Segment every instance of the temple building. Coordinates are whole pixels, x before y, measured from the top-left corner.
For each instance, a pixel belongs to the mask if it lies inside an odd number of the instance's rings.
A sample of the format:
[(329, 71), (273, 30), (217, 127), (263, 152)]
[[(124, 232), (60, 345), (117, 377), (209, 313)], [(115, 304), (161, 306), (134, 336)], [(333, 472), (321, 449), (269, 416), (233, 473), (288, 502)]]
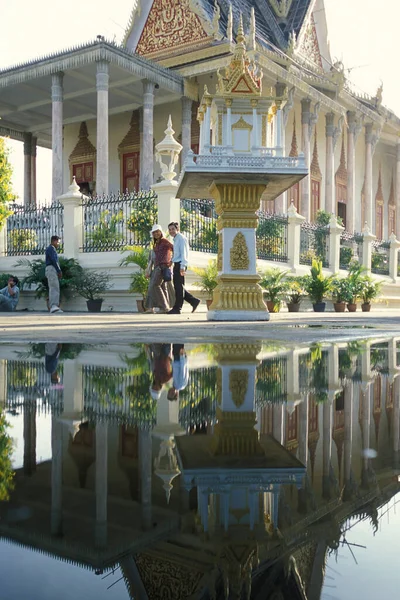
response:
[[(383, 87), (379, 88), (374, 97), (359, 96), (347, 78), (344, 65), (331, 57), (328, 42), (328, 29), (323, 0), (148, 0), (132, 0), (133, 6), (122, 44), (110, 43), (101, 36), (95, 41), (0, 71), (0, 134), (24, 142), (25, 168), (24, 203), (36, 203), (36, 146), (51, 148), (53, 153), (52, 184), (53, 200), (65, 192), (74, 174), (84, 194), (100, 194), (121, 190), (148, 189), (160, 179), (161, 171), (155, 159), (155, 144), (161, 139), (169, 114), (183, 149), (180, 160), (185, 161), (189, 149), (198, 154), (202, 113), (198, 108), (205, 89), (215, 95), (222, 70), (231, 64), (242, 16), (248, 59), (256, 64), (263, 82), (263, 90), (257, 113), (257, 131), (252, 131), (249, 119), (236, 119), (233, 110), (230, 119), (233, 134), (248, 135), (252, 145), (279, 157), (304, 155), (309, 175), (275, 198), (265, 200), (264, 209), (284, 214), (292, 201), (307, 221), (313, 221), (319, 209), (337, 213), (349, 232), (361, 231), (366, 223), (378, 239), (387, 239), (392, 232), (400, 236), (400, 119), (383, 105)], [(203, 140), (215, 154), (223, 143), (221, 126), (229, 107), (222, 105), (210, 115), (211, 140)], [(244, 92), (245, 81), (238, 80), (237, 88)]]

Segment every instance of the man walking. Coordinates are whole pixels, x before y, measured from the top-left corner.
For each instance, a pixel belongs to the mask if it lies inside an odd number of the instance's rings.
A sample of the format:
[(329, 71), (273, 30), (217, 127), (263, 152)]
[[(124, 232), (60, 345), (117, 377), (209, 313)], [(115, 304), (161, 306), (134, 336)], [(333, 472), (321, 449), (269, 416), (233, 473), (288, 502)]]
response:
[(45, 255), (45, 273), (48, 281), (49, 291), (49, 301), (50, 313), (63, 313), (59, 306), (60, 300), (60, 288), (59, 281), (62, 277), (62, 272), (59, 264), (58, 255), (56, 250), (59, 244), (60, 239), (57, 235), (52, 236), (50, 245), (47, 247)]
[(174, 307), (170, 310), (168, 314), (180, 314), (181, 312), (184, 300), (192, 306), (192, 312), (195, 311), (200, 303), (200, 300), (196, 298), (185, 289), (184, 286), (185, 281), (184, 279), (188, 264), (189, 244), (187, 239), (179, 230), (179, 224), (176, 222), (171, 222), (168, 227), (169, 233), (174, 240), (173, 269), (173, 283), (174, 285), (176, 298)]

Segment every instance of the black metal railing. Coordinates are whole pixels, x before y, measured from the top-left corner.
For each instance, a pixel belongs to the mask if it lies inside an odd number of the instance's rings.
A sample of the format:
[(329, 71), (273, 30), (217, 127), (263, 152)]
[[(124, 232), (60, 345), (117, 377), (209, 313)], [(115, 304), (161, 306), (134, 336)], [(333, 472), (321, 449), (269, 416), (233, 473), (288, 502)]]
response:
[(214, 201), (206, 199), (181, 199), (180, 218), (180, 225), (181, 231), (187, 236), (191, 250), (210, 253), (217, 253), (218, 247), (217, 220), (218, 216), (215, 210)]
[(132, 193), (131, 192), (111, 194), (107, 196), (99, 196), (83, 202), (83, 252), (91, 252), (118, 251), (129, 245), (140, 245), (145, 246), (149, 245), (151, 240), (150, 231), (152, 226), (157, 220), (157, 197), (153, 191)]
[(287, 262), (288, 243), (287, 239), (288, 233), (288, 220), (287, 216), (267, 213), (261, 211), (258, 213), (259, 223), (256, 232), (256, 241), (257, 257), (261, 259), (282, 262)]
[(7, 360), (7, 385), (6, 410), (14, 413), (20, 411), (24, 408), (31, 406), (39, 414), (46, 414), (51, 413), (57, 415), (62, 413), (63, 401), (63, 391), (62, 387), (63, 375), (63, 369), (61, 363), (57, 371), (60, 381), (58, 385), (52, 384), (50, 374), (46, 371), (44, 362), (21, 360)]
[(214, 423), (216, 415), (217, 391), (217, 367), (204, 367), (191, 370), (188, 386), (179, 393), (179, 423), (185, 428), (207, 424)]
[(256, 401), (257, 407), (261, 407), (267, 404), (273, 404), (287, 402), (287, 356), (277, 356), (279, 357), (264, 359), (257, 368), (256, 374), (257, 378), (256, 389)]
[(324, 227), (311, 223), (305, 222), (301, 224), (300, 241), (300, 264), (307, 265), (311, 265), (314, 258), (322, 261), (323, 267), (328, 268), (329, 266), (329, 226)]
[(375, 274), (389, 275), (389, 266), (390, 244), (389, 242), (375, 241), (372, 243), (371, 266), (371, 272)]
[(7, 218), (7, 239), (6, 256), (14, 256), (39, 255), (44, 253), (46, 248), (50, 244), (51, 236), (56, 234), (63, 239), (64, 221), (64, 217), (63, 205), (57, 202), (48, 206), (36, 207), (27, 207), (14, 204), (11, 208), (13, 214)]

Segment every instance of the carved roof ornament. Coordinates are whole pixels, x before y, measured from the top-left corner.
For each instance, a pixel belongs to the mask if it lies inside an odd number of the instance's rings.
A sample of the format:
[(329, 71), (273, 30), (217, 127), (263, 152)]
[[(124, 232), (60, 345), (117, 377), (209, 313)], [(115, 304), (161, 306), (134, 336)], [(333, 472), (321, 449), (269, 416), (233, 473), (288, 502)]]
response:
[(271, 7), (272, 7), (277, 17), (283, 18), (287, 18), (289, 12), (292, 4), (292, 0), (270, 0)]
[[(193, 12), (199, 19), (204, 30), (208, 35), (216, 39), (220, 40), (223, 36), (219, 32), (220, 9), (217, 0), (214, 0), (213, 15), (211, 21), (209, 14), (206, 10), (201, 0), (188, 0), (187, 6), (189, 10)], [(182, 4), (181, 0), (179, 0), (178, 4)]]
[(330, 70), (330, 77), (332, 82), (338, 87), (339, 93), (343, 88), (346, 80), (345, 76), (345, 72), (343, 62), (337, 59), (333, 64)]
[(317, 139), (317, 135), (315, 131), (313, 154), (311, 163), (310, 168), (310, 173), (312, 178), (314, 179), (321, 180), (322, 178), (322, 174), (320, 169), (318, 152)]
[(342, 140), (341, 151), (340, 162), (339, 166), (336, 172), (335, 178), (337, 183), (348, 186), (347, 185), (347, 172), (346, 159), (345, 150), (344, 135), (343, 133)]
[(290, 58), (293, 57), (296, 48), (297, 40), (295, 31), (292, 31), (289, 35), (287, 48), (286, 53)]
[(140, 124), (139, 111), (135, 109), (132, 113), (130, 121), (130, 127), (127, 133), (119, 145), (118, 150), (120, 155), (122, 151), (133, 150), (140, 150)]
[(69, 157), (69, 161), (84, 158), (92, 158), (96, 156), (96, 149), (89, 139), (88, 140), (89, 136), (87, 127), (86, 122), (82, 122), (80, 126), (79, 133), (79, 138), (78, 142)]
[(224, 74), (218, 69), (218, 80), (216, 96), (261, 96), (262, 88), (262, 72), (254, 61), (250, 61), (247, 57), (245, 38), (243, 27), (242, 14), (240, 16), (235, 50), (230, 64), (224, 70)]
[(384, 198), (382, 186), (381, 163), (379, 169), (378, 181), (377, 192), (375, 198), (376, 201), (379, 202), (384, 202)]
[(255, 14), (254, 7), (251, 7), (250, 24), (250, 29), (248, 39), (248, 48), (251, 52), (252, 51), (256, 50), (256, 27)]
[(124, 37), (122, 43), (123, 46), (126, 46), (129, 37), (132, 31), (134, 24), (136, 16), (140, 17), (141, 13), (141, 0), (134, 0), (131, 12), (126, 29), (124, 35)]
[(289, 153), (289, 157), (298, 157), (298, 148), (296, 132), (296, 118), (294, 114), (293, 123), (293, 132), (292, 137), (291, 148)]
[(227, 21), (227, 27), (226, 36), (229, 42), (233, 42), (233, 14), (232, 7), (231, 3), (229, 3), (229, 7)]
[(374, 100), (375, 100), (375, 104), (376, 108), (380, 108), (381, 104), (382, 106), (383, 92), (383, 83), (381, 80), (381, 84), (377, 90)]

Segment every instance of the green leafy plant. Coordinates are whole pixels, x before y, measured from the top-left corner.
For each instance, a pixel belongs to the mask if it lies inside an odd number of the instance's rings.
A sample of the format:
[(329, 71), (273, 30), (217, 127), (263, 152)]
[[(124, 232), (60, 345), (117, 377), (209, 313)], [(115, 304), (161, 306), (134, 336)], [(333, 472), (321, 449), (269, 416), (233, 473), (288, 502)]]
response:
[(347, 302), (352, 303), (356, 303), (362, 296), (364, 285), (366, 268), (362, 265), (356, 261), (352, 261), (349, 266), (349, 270), (347, 278), (348, 284), (349, 293), (348, 297)]
[(106, 210), (101, 212), (98, 223), (93, 226), (93, 228), (88, 237), (89, 241), (93, 247), (101, 248), (114, 246), (123, 239), (123, 235), (118, 232), (118, 226), (123, 220), (123, 212), (121, 210), (114, 214), (111, 214), (109, 210)]
[(12, 190), (12, 174), (13, 172), (11, 164), (9, 160), (9, 148), (7, 147), (7, 143), (5, 139), (0, 137), (0, 230), (2, 229), (7, 219), (13, 212), (8, 207), (9, 203), (15, 201), (16, 197)]
[(351, 290), (348, 278), (343, 278), (335, 277), (332, 279), (331, 286), (330, 294), (332, 299), (336, 303), (349, 302), (351, 301)]
[(381, 291), (382, 283), (377, 281), (372, 280), (369, 276), (365, 276), (363, 280), (363, 287), (361, 295), (363, 303), (367, 304), (378, 297)]
[(288, 283), (285, 278), (288, 272), (289, 271), (283, 271), (278, 268), (270, 268), (261, 274), (260, 286), (263, 288), (267, 300), (274, 303), (274, 309), (278, 308), (288, 289)]
[(131, 214), (127, 222), (128, 229), (136, 234), (137, 242), (146, 246), (150, 246), (151, 240), (150, 231), (152, 227), (157, 221), (158, 210), (157, 209), (157, 204), (154, 197), (149, 197), (147, 198), (141, 198), (135, 206), (135, 210)]
[(341, 246), (340, 249), (340, 265), (344, 267), (348, 266), (353, 258), (353, 250), (351, 247)]
[(193, 285), (200, 288), (202, 292), (203, 292), (207, 295), (208, 299), (212, 299), (213, 292), (216, 287), (218, 282), (217, 280), (218, 274), (217, 262), (214, 258), (214, 260), (210, 260), (206, 268), (193, 268), (193, 271), (199, 276), (199, 280), (195, 281)]
[(131, 274), (130, 292), (142, 295), (143, 299), (145, 299), (148, 292), (149, 280), (145, 275), (145, 271), (147, 267), (149, 259), (149, 250), (140, 246), (127, 246), (124, 251), (129, 251), (129, 254), (121, 260), (120, 265), (123, 266), (135, 265), (140, 268)]
[[(45, 260), (39, 259), (31, 261), (28, 259), (20, 259), (16, 262), (16, 266), (22, 267), (27, 270), (27, 275), (21, 280), (21, 289), (30, 289), (35, 286), (35, 298), (48, 298), (49, 294), (49, 290), (47, 278), (45, 274)], [(74, 294), (74, 289), (72, 283), (75, 273), (82, 269), (77, 260), (59, 257), (59, 262), (63, 277), (60, 280), (60, 292), (61, 300), (65, 300), (71, 298)]]
[(313, 260), (309, 276), (305, 276), (305, 289), (314, 304), (322, 302), (324, 297), (328, 294), (331, 288), (333, 276), (325, 276), (322, 271), (322, 262), (318, 260)]
[(296, 277), (291, 276), (286, 278), (286, 282), (288, 286), (286, 293), (286, 302), (294, 304), (299, 304), (306, 293), (305, 290), (305, 284), (304, 277), (300, 276)]
[(10, 231), (8, 235), (8, 243), (10, 247), (9, 249), (14, 251), (27, 252), (35, 249), (37, 245), (37, 235), (34, 229), (15, 229)]
[(14, 487), (14, 471), (12, 467), (12, 462), (11, 458), (13, 449), (12, 440), (7, 431), (8, 425), (4, 414), (0, 410), (0, 501), (8, 501), (10, 493)]
[(73, 289), (76, 294), (88, 300), (98, 300), (103, 299), (103, 294), (112, 287), (110, 280), (110, 275), (106, 272), (97, 272), (82, 268), (73, 273), (73, 278), (71, 284)]

